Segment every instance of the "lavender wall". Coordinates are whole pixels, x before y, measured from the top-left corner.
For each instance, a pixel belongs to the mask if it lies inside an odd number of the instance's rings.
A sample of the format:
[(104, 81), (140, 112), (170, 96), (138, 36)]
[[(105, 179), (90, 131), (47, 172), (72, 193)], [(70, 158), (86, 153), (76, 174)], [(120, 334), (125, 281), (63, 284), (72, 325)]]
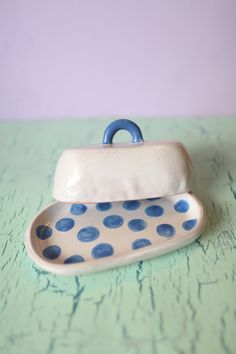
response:
[(236, 0), (230, 0), (142, 0), (76, 0), (11, 0), (0, 0), (0, 119), (81, 117), (88, 116), (137, 116), (236, 115)]

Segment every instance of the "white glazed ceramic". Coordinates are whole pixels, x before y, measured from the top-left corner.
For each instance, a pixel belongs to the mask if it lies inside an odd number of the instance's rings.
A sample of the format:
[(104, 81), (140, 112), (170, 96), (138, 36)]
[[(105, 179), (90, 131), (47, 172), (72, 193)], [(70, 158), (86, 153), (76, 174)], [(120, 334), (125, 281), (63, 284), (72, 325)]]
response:
[(121, 202), (90, 204), (68, 204), (56, 202), (48, 206), (34, 218), (27, 231), (25, 241), (26, 247), (31, 258), (40, 267), (52, 273), (70, 275), (94, 272), (134, 262), (163, 254), (184, 246), (190, 243), (198, 237), (204, 227), (204, 209), (199, 200), (191, 192), (177, 195), (149, 200), (138, 200)]
[(139, 143), (102, 145), (91, 146), (88, 148), (71, 148), (64, 151), (58, 162), (55, 174), (53, 195), (56, 200), (69, 203), (84, 202), (94, 202), (117, 201), (138, 199), (142, 199), (150, 197), (171, 195), (190, 191), (191, 167), (191, 163), (185, 148), (179, 143), (137, 142)]

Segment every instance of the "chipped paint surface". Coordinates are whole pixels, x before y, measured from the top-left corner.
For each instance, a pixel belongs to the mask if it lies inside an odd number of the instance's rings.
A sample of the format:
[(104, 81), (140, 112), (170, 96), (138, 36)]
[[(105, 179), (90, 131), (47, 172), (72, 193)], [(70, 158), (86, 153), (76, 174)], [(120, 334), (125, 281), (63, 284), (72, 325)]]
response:
[[(236, 340), (236, 166), (236, 119), (231, 119), (182, 120), (138, 120), (145, 139), (180, 140), (185, 144), (192, 158), (196, 173), (196, 194), (202, 199), (207, 211), (207, 226), (201, 237), (191, 245), (175, 252), (150, 260), (100, 273), (74, 277), (63, 277), (52, 275), (36, 267), (27, 256), (23, 241), (25, 229), (35, 213), (51, 200), (54, 169), (59, 156), (66, 146), (95, 143), (101, 140), (104, 128), (108, 121), (82, 121), (27, 123), (1, 123), (0, 134), (1, 145), (0, 154), (0, 205), (1, 211), (0, 226), (0, 354), (64, 354), (119, 353), (138, 354), (167, 353), (236, 354)], [(128, 136), (120, 134), (120, 138)]]

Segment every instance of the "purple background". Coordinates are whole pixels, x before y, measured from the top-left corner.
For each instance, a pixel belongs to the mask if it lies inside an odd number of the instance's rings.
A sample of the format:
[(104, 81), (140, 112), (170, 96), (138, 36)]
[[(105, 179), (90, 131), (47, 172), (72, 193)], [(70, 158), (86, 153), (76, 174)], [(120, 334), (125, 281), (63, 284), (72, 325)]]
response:
[(158, 1), (144, 0), (93, 0), (74, 1), (70, 0), (44, 0), (40, 1), (28, 0), (0, 0), (0, 119), (84, 117), (93, 116), (183, 116), (236, 115), (236, 1), (222, 0), (162, 0)]

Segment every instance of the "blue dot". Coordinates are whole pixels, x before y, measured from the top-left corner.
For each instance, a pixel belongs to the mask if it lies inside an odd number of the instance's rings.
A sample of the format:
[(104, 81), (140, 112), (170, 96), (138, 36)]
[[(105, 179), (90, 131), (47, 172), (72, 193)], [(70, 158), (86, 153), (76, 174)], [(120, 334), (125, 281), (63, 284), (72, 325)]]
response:
[(73, 219), (69, 218), (63, 218), (59, 220), (58, 220), (55, 226), (58, 231), (66, 232), (67, 231), (71, 230), (74, 226), (75, 223)]
[(174, 208), (177, 212), (184, 213), (188, 211), (189, 209), (189, 205), (187, 201), (185, 200), (179, 200), (174, 206)]
[(99, 237), (100, 233), (98, 229), (94, 227), (90, 226), (83, 228), (78, 232), (77, 237), (81, 242), (90, 242), (95, 240)]
[(158, 198), (149, 198), (146, 200), (150, 201), (153, 201), (161, 199), (161, 197), (156, 197)]
[(125, 201), (123, 204), (124, 209), (132, 211), (133, 210), (135, 210), (139, 208), (141, 204), (140, 203), (139, 201), (134, 200), (132, 201)]
[(100, 258), (109, 256), (113, 255), (114, 251), (113, 247), (110, 244), (106, 243), (100, 243), (92, 249), (92, 254), (93, 258), (97, 259)]
[(79, 215), (84, 214), (87, 210), (87, 206), (83, 204), (72, 204), (70, 210), (71, 214), (75, 215)]
[(96, 205), (96, 209), (99, 211), (103, 211), (101, 212), (106, 211), (110, 209), (111, 209), (112, 205), (110, 202), (104, 202), (102, 203), (97, 203)]
[(170, 237), (174, 236), (176, 231), (175, 232), (175, 228), (172, 225), (168, 224), (161, 224), (157, 226), (156, 230), (159, 235), (163, 237)]
[(188, 220), (182, 223), (182, 225), (183, 229), (187, 231), (193, 229), (195, 226), (197, 222), (197, 219), (190, 219), (192, 220)]
[(53, 245), (51, 246), (50, 246), (44, 249), (43, 252), (44, 257), (48, 259), (53, 260), (59, 257), (61, 253), (61, 248), (59, 246)]
[(133, 220), (129, 221), (128, 226), (131, 231), (138, 232), (143, 230), (147, 227), (147, 223), (144, 220), (140, 219), (131, 219)]
[(145, 212), (148, 216), (153, 217), (158, 217), (162, 215), (163, 215), (164, 211), (165, 210), (161, 207), (157, 205), (152, 205), (148, 207), (145, 210)]
[(73, 255), (71, 256), (66, 259), (65, 258), (64, 264), (68, 264), (77, 263), (84, 262), (84, 258), (82, 256), (78, 255)]
[(124, 220), (121, 216), (117, 215), (112, 215), (105, 217), (103, 221), (104, 226), (105, 226), (109, 228), (118, 228), (122, 226), (124, 221)]
[(51, 227), (45, 225), (41, 225), (36, 228), (36, 234), (39, 239), (44, 240), (48, 239), (52, 234), (52, 230)]
[(132, 248), (135, 249), (137, 249), (142, 248), (146, 246), (151, 245), (151, 242), (147, 239), (142, 238), (144, 239), (139, 239), (135, 240), (132, 244)]

